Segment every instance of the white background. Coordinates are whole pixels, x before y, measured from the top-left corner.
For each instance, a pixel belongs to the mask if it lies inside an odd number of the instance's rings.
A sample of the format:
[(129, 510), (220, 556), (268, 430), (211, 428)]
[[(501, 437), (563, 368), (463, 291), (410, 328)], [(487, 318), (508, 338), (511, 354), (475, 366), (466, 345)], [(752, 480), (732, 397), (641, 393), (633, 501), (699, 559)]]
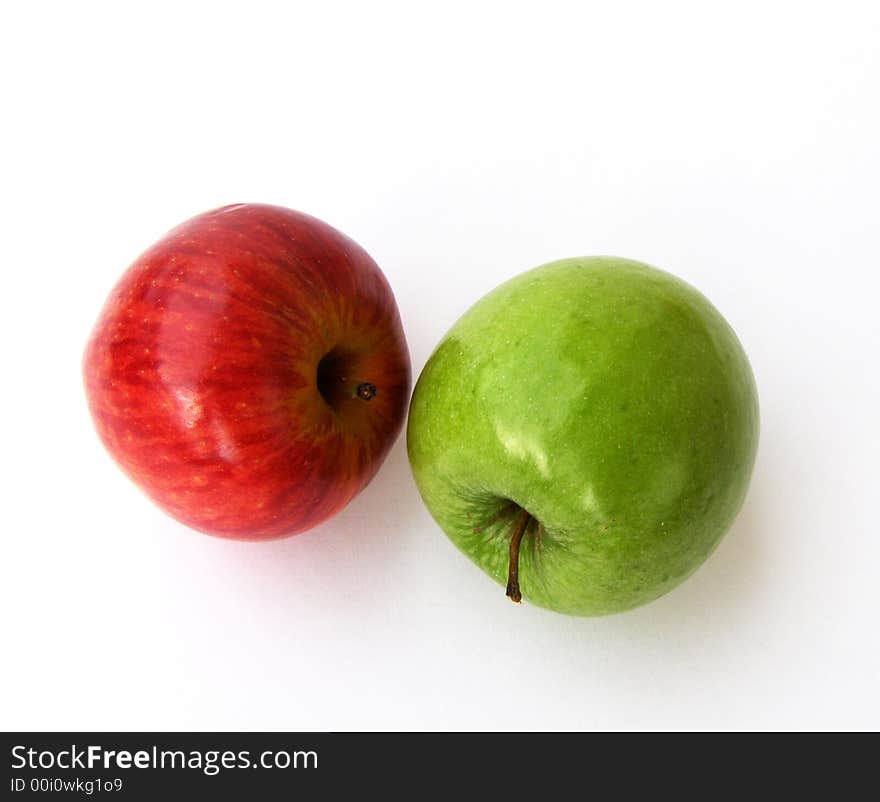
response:
[[(875, 2), (626, 2), (446, 3), (19, 3), (0, 12), (3, 392), (0, 726), (5, 729), (488, 729), (873, 728), (880, 726), (880, 539), (878, 531), (878, 286), (880, 211), (880, 6)], [(424, 510), (409, 474), (402, 438), (374, 483), (336, 519), (300, 537), (259, 546), (220, 541), (190, 532), (155, 510), (112, 464), (93, 433), (80, 386), (79, 361), (88, 332), (109, 289), (130, 261), (170, 227), (202, 210), (242, 200), (277, 203), (313, 213), (354, 237), (378, 260), (396, 291), (417, 373), (442, 334), (467, 307), (503, 279), (553, 258), (604, 252), (644, 260), (674, 272), (701, 289), (731, 321), (753, 362), (762, 404), (762, 444), (747, 504), (723, 544), (698, 573), (666, 598), (626, 615), (577, 620), (516, 605), (451, 546)]]

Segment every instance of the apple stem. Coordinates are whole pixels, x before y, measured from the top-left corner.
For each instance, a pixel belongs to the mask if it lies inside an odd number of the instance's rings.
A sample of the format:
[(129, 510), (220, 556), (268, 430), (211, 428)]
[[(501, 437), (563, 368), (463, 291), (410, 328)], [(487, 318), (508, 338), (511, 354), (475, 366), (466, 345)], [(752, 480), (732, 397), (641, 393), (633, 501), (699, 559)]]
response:
[(369, 401), (376, 395), (376, 389), (375, 385), (369, 382), (362, 382), (358, 384), (355, 395), (362, 400)]
[(506, 592), (507, 597), (516, 603), (520, 603), (522, 598), (518, 580), (519, 552), (522, 538), (532, 518), (526, 509), (522, 509), (519, 516), (510, 542), (509, 553), (509, 563), (508, 582)]

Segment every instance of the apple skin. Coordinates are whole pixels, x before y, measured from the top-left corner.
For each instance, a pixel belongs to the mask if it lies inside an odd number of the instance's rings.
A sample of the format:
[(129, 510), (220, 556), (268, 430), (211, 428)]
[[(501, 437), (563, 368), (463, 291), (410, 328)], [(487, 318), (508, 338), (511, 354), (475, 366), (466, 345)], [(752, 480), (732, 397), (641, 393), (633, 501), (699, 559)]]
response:
[[(204, 213), (175, 228), (137, 259), (116, 285), (101, 312), (84, 352), (83, 373), (88, 404), (100, 439), (125, 473), (162, 509), (189, 527), (217, 536), (254, 540), (286, 536), (311, 528), (343, 508), (374, 476), (403, 425), (410, 384), (410, 360), (394, 296), (379, 267), (359, 245), (323, 222), (299, 212), (269, 205), (239, 204)], [(375, 396), (365, 399), (357, 396), (360, 383), (374, 386)]]
[(510, 540), (523, 508), (533, 517), (523, 536), (519, 556), (519, 582), (523, 599), (565, 614), (592, 616), (623, 611), (650, 602), (678, 585), (708, 557), (731, 524), (745, 497), (758, 444), (759, 412), (753, 373), (736, 335), (715, 308), (693, 288), (669, 274), (637, 262), (610, 256), (560, 260), (519, 275), (482, 298), (453, 326), (428, 361), (418, 381), (411, 404), (407, 438), (411, 467), (425, 505), (454, 544), (497, 582), (507, 583)]

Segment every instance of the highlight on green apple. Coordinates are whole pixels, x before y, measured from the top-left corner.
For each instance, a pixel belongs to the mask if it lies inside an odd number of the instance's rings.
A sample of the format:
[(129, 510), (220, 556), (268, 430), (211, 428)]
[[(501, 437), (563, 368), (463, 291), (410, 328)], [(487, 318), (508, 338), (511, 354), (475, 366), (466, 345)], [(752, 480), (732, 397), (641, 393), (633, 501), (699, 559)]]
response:
[(425, 365), (412, 397), (407, 435), (408, 454), (417, 486), (430, 513), (455, 545), (507, 591), (507, 596), (566, 614), (592, 616), (624, 611), (652, 601), (677, 586), (704, 562), (728, 530), (744, 501), (756, 454), (759, 428), (757, 391), (749, 362), (731, 326), (702, 294), (673, 275), (641, 263), (613, 256), (559, 260), (519, 275), (481, 298), (449, 331)]

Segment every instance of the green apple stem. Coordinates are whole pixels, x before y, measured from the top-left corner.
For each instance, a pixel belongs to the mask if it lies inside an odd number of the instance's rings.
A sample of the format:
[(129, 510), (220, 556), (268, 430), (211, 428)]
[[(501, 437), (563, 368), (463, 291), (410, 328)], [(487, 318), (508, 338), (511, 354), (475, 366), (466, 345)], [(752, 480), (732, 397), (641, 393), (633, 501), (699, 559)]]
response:
[(506, 592), (507, 597), (516, 603), (520, 603), (522, 598), (518, 580), (519, 552), (522, 538), (532, 518), (526, 509), (522, 509), (518, 518), (509, 546), (509, 561), (508, 582)]

